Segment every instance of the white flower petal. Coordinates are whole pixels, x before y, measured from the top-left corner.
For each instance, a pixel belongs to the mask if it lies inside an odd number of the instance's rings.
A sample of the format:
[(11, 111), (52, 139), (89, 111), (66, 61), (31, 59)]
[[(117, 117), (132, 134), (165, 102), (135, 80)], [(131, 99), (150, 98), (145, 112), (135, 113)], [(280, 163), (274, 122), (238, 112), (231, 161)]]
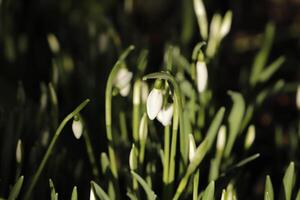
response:
[(171, 124), (171, 120), (173, 115), (173, 104), (171, 104), (168, 108), (160, 110), (160, 111), (157, 116), (157, 120), (163, 124), (165, 126), (169, 125)]
[(128, 96), (129, 92), (130, 92), (131, 86), (132, 85), (128, 84), (126, 86), (120, 89), (120, 95), (124, 97)]
[(153, 120), (157, 115), (161, 109), (163, 101), (163, 97), (162, 90), (154, 88), (150, 93), (148, 96), (147, 101), (147, 113), (150, 120)]
[(201, 61), (198, 61), (196, 65), (197, 80), (197, 84), (198, 90), (200, 93), (204, 91), (206, 87), (208, 78), (208, 73), (206, 63)]
[(83, 126), (81, 121), (79, 120), (73, 120), (72, 126), (72, 130), (74, 135), (76, 139), (80, 139), (81, 136), (83, 132)]

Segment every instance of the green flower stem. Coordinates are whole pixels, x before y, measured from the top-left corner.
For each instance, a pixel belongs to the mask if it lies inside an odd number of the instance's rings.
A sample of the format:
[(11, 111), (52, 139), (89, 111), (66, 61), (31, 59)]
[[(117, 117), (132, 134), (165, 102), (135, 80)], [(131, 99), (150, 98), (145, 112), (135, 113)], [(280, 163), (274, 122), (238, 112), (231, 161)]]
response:
[(163, 183), (166, 184), (167, 184), (168, 180), (169, 172), (169, 164), (170, 148), (170, 127), (168, 124), (166, 127), (165, 125), (164, 132), (164, 163), (163, 167), (164, 165), (163, 174)]
[(85, 129), (83, 133), (83, 135), (85, 142), (86, 148), (89, 160), (91, 164), (92, 168), (92, 172), (95, 178), (98, 179), (99, 179), (99, 171), (97, 167), (95, 156), (93, 150), (90, 137), (86, 128)]
[(118, 190), (117, 182), (118, 178), (117, 165), (113, 144), (112, 123), (112, 93), (114, 80), (124, 60), (127, 56), (134, 48), (133, 46), (129, 46), (121, 55), (109, 75), (106, 87), (105, 96), (105, 112), (106, 130), (106, 134), (108, 141), (108, 151), (112, 175), (115, 183), (116, 190)]
[(163, 199), (170, 199), (170, 194), (168, 190), (169, 169), (169, 165), (170, 147), (170, 127), (168, 124), (164, 129), (164, 158), (163, 163), (164, 161), (163, 168), (163, 182), (164, 186), (163, 191)]
[(32, 180), (24, 196), (24, 200), (26, 200), (30, 199), (32, 192), (38, 180), (41, 173), (44, 168), (47, 161), (51, 153), (58, 138), (61, 133), (62, 130), (65, 126), (69, 120), (70, 120), (76, 115), (88, 104), (90, 100), (88, 99), (83, 102), (73, 111), (68, 115), (66, 116), (57, 129), (47, 150), (36, 172), (34, 175)]
[(193, 184), (193, 200), (198, 200), (198, 192), (199, 182), (200, 170), (197, 170), (196, 174), (194, 175)]
[(128, 139), (127, 127), (126, 120), (126, 116), (124, 111), (122, 111), (124, 110), (120, 111), (119, 117), (120, 129), (122, 141), (126, 143), (126, 142), (130, 141)]

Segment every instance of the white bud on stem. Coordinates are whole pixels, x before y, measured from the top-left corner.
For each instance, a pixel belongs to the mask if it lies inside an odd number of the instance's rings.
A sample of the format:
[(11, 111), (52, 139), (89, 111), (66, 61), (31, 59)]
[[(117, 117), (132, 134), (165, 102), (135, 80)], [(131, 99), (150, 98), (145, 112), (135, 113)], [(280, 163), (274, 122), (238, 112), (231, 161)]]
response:
[(196, 64), (196, 68), (197, 82), (197, 86), (198, 90), (200, 93), (204, 91), (207, 85), (208, 77), (208, 73), (206, 63), (203, 61), (198, 61)]
[(80, 139), (81, 135), (82, 137), (83, 131), (83, 126), (82, 122), (78, 116), (76, 117), (74, 117), (72, 125), (72, 130), (74, 135), (76, 139)]
[(16, 161), (19, 165), (22, 161), (22, 141), (19, 139), (17, 143), (16, 152)]
[(193, 135), (191, 134), (189, 134), (189, 160), (191, 163), (195, 155), (196, 147), (195, 141)]

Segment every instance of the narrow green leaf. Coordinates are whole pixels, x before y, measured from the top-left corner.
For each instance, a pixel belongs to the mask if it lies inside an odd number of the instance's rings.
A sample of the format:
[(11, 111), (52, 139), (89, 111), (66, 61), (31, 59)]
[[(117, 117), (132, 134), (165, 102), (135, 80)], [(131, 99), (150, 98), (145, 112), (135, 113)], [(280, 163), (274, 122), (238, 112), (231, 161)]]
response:
[(254, 160), (258, 158), (260, 155), (259, 153), (253, 155), (249, 157), (248, 157), (245, 159), (244, 159), (235, 165), (235, 168), (237, 168), (241, 167)]
[(94, 189), (95, 194), (99, 199), (104, 200), (110, 200), (109, 196), (108, 195), (96, 182), (92, 181), (91, 180), (91, 184), (93, 191)]
[(58, 193), (56, 193), (53, 181), (50, 179), (49, 178), (49, 183), (51, 191), (51, 200), (58, 200)]
[(295, 200), (300, 200), (300, 187), (299, 189)]
[(281, 56), (278, 58), (273, 62), (264, 70), (263, 70), (261, 74), (260, 72), (259, 79), (260, 82), (265, 82), (269, 80), (271, 76), (275, 73), (284, 62), (285, 60), (284, 56)]
[(153, 191), (151, 188), (143, 178), (133, 171), (131, 171), (131, 173), (136, 180), (140, 183), (144, 190), (147, 196), (148, 200), (155, 200), (157, 196)]
[(291, 162), (285, 173), (283, 180), (285, 194), (285, 198), (286, 200), (290, 200), (291, 198), (293, 186), (295, 173), (294, 170), (294, 162)]
[(78, 199), (77, 188), (78, 187), (74, 186), (71, 197), (71, 200), (77, 200)]
[(56, 193), (54, 185), (52, 180), (50, 178), (49, 180), (49, 184), (51, 192), (51, 200), (58, 200), (58, 194)]
[(13, 200), (17, 199), (18, 196), (22, 187), (23, 182), (24, 178), (24, 176), (20, 176), (10, 192), (8, 199), (9, 200)]
[(253, 88), (255, 86), (259, 78), (260, 73), (262, 72), (263, 68), (266, 64), (270, 51), (272, 45), (275, 32), (275, 26), (271, 23), (269, 23), (266, 27), (265, 31), (263, 44), (260, 50), (256, 56), (252, 66), (252, 70), (250, 76), (250, 84)]
[(203, 195), (202, 200), (213, 200), (214, 198), (214, 196), (215, 184), (213, 180), (206, 188)]
[(245, 110), (245, 103), (243, 97), (240, 93), (231, 91), (229, 91), (228, 94), (230, 95), (233, 102), (233, 106), (229, 115), (228, 119), (229, 127), (229, 131), (228, 142), (225, 148), (224, 156), (227, 157), (230, 155), (232, 149), (238, 133), (240, 129), (240, 126), (242, 122)]
[(130, 200), (138, 200), (138, 199), (133, 193), (129, 192), (127, 192), (126, 195)]
[(264, 200), (274, 200), (274, 195), (273, 188), (270, 176), (268, 174), (266, 178), (265, 189)]

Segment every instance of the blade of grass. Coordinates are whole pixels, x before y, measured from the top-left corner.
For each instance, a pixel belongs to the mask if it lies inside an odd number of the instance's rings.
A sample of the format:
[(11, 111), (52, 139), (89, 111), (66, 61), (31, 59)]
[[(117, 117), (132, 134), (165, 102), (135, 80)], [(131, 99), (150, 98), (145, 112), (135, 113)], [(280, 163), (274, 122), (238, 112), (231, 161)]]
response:
[(20, 176), (15, 184), (12, 188), (8, 198), (8, 200), (14, 200), (18, 198), (16, 197), (18, 197), (22, 187), (24, 179), (24, 176)]
[(288, 167), (285, 173), (283, 180), (285, 195), (285, 199), (287, 200), (291, 200), (292, 193), (294, 181), (295, 174), (294, 169), (294, 162), (291, 162)]
[(133, 171), (131, 171), (132, 176), (140, 183), (146, 193), (148, 200), (155, 200), (157, 196), (151, 188), (143, 178), (138, 175), (138, 174)]
[(274, 200), (274, 195), (273, 188), (270, 176), (268, 175), (267, 174), (265, 186), (264, 200)]

